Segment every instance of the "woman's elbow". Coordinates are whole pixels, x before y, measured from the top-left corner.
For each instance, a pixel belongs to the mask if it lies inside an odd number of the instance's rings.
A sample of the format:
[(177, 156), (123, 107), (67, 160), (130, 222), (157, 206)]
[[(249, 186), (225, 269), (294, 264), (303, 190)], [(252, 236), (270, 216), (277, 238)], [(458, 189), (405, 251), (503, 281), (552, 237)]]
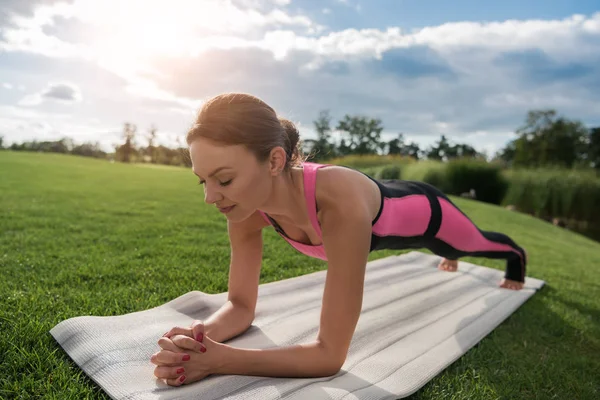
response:
[(318, 373), (319, 377), (329, 377), (338, 374), (342, 367), (343, 363), (341, 364), (337, 362), (335, 363), (324, 364)]
[(341, 369), (343, 365), (343, 363), (341, 364), (337, 363), (329, 367), (326, 376), (331, 376), (335, 375), (340, 372)]
[(346, 358), (346, 352), (343, 356), (338, 353), (335, 357), (331, 352), (324, 351), (324, 360), (321, 364), (322, 367), (320, 373), (322, 377), (326, 377), (330, 376), (335, 375), (341, 370), (345, 362)]

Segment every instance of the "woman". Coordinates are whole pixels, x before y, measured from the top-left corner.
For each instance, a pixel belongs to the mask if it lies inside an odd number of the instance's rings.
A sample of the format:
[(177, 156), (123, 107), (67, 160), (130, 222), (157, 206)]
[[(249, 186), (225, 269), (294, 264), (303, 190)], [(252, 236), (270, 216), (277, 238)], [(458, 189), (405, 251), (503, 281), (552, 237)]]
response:
[[(369, 252), (380, 249), (426, 248), (444, 258), (438, 268), (456, 272), (458, 257), (475, 256), (507, 259), (507, 270), (500, 287), (518, 290), (522, 288), (525, 276), (526, 257), (524, 251), (504, 234), (481, 231), (441, 192), (428, 184), (398, 180), (379, 181), (351, 168), (301, 162), (298, 131), (290, 121), (279, 118), (272, 108), (256, 97), (245, 94), (225, 94), (213, 98), (204, 105), (187, 137), (194, 172), (204, 186), (205, 200), (226, 215), (231, 248), (228, 302), (207, 320), (194, 322), (191, 327), (175, 327), (157, 341), (162, 350), (154, 354), (150, 361), (156, 365), (154, 375), (175, 386), (197, 381), (211, 374), (233, 374), (287, 377), (321, 377), (336, 374), (344, 363), (362, 306), (364, 276)], [(328, 264), (319, 332), (315, 341), (290, 347), (267, 349), (239, 349), (220, 343), (245, 331), (253, 321), (258, 289), (262, 254), (262, 228), (271, 225), (289, 243), (304, 254), (326, 260)]]

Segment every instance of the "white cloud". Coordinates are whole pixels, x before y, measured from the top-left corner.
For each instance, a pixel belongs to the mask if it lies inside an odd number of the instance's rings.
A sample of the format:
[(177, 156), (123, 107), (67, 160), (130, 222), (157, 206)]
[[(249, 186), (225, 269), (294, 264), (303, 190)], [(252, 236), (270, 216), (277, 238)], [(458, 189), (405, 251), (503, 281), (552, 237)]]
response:
[(38, 105), (42, 103), (42, 97), (39, 93), (35, 93), (35, 94), (28, 95), (24, 97), (19, 101), (18, 105), (23, 106), (34, 106)]
[[(353, 29), (324, 33), (324, 28), (308, 17), (272, 7), (290, 2), (273, 0), (208, 1), (174, 0), (151, 7), (137, 0), (124, 4), (115, 0), (96, 2), (78, 0), (70, 6), (49, 6), (31, 17), (18, 20), (17, 27), (6, 31), (0, 49), (10, 52), (22, 51), (54, 57), (75, 57), (90, 60), (125, 80), (125, 92), (119, 87), (115, 109), (129, 103), (143, 125), (161, 117), (161, 128), (168, 132), (179, 132), (192, 121), (193, 113), (206, 97), (224, 91), (247, 91), (263, 97), (277, 109), (308, 127), (320, 109), (332, 108), (338, 119), (345, 113), (360, 113), (381, 117), (386, 128), (392, 132), (402, 131), (421, 145), (435, 142), (442, 133), (454, 138), (463, 138), (479, 149), (497, 149), (510, 138), (506, 134), (519, 125), (530, 108), (556, 107), (569, 116), (592, 119), (600, 113), (600, 97), (578, 80), (587, 79), (584, 72), (565, 81), (558, 76), (542, 81), (537, 75), (527, 76), (532, 66), (526, 59), (501, 59), (504, 54), (537, 51), (545, 67), (583, 65), (595, 71), (598, 89), (597, 67), (600, 51), (600, 13), (586, 17), (577, 15), (560, 20), (507, 21), (487, 23), (457, 22), (408, 31), (395, 27), (384, 29)], [(60, 39), (42, 28), (52, 26), (58, 29), (60, 12), (95, 33), (89, 41), (68, 43), (66, 34)], [(41, 105), (42, 91), (21, 99), (21, 105)], [(446, 75), (426, 74), (428, 63), (446, 71)], [(131, 15), (136, 15), (143, 24), (132, 23)], [(118, 118), (128, 118), (119, 111)]]
[[(291, 15), (279, 9), (262, 12), (252, 8), (240, 8), (231, 0), (210, 0), (199, 2), (192, 0), (155, 0), (149, 5), (147, 0), (131, 0), (125, 3), (118, 0), (104, 0), (100, 2), (89, 0), (76, 0), (71, 4), (64, 3), (38, 6), (31, 17), (17, 16), (14, 20), (15, 26), (4, 30), (4, 41), (0, 41), (0, 49), (9, 52), (25, 52), (60, 58), (77, 58), (94, 61), (103, 68), (130, 82), (128, 92), (156, 99), (171, 100), (186, 107), (197, 103), (192, 100), (177, 97), (155, 87), (152, 81), (142, 76), (163, 74), (152, 67), (149, 60), (158, 57), (186, 56), (193, 57), (212, 47), (231, 48), (253, 46), (254, 42), (248, 42), (246, 37), (254, 31), (275, 27), (300, 27), (312, 34), (324, 28), (302, 15)], [(79, 21), (86, 30), (96, 33), (95, 39), (85, 43), (71, 43), (44, 32), (44, 27), (54, 27), (58, 16)], [(20, 105), (36, 105), (42, 102), (41, 94), (32, 94), (22, 99)], [(288, 5), (290, 0), (274, 0), (274, 5)], [(142, 20), (144, 24), (134, 24), (133, 20)]]
[(512, 21), (485, 23), (465, 22), (449, 23), (433, 27), (428, 27), (405, 34), (400, 28), (392, 27), (385, 30), (373, 29), (347, 29), (316, 38), (302, 36), (290, 31), (271, 31), (266, 34), (264, 41), (272, 45), (280, 39), (286, 49), (308, 50), (316, 54), (331, 57), (355, 56), (379, 58), (382, 53), (393, 48), (405, 48), (426, 46), (450, 58), (454, 53), (462, 51), (470, 52), (477, 50), (484, 54), (474, 55), (486, 59), (488, 55), (504, 51), (540, 49), (558, 62), (568, 56), (579, 60), (595, 57), (600, 48), (600, 40), (581, 40), (584, 36), (600, 34), (600, 12), (588, 18), (578, 15), (561, 20), (545, 21)]
[(187, 112), (192, 112), (198, 108), (201, 104), (201, 101), (196, 99), (187, 98), (183, 96), (175, 96), (172, 92), (161, 89), (152, 81), (145, 79), (137, 79), (125, 89), (127, 92), (141, 98), (159, 100), (176, 104), (180, 106), (173, 109), (183, 113)]
[(56, 82), (54, 83), (49, 83), (47, 87), (42, 90), (42, 91), (25, 96), (18, 104), (24, 106), (36, 106), (47, 100), (52, 100), (67, 104), (81, 101), (82, 97), (80, 89), (74, 84), (67, 82)]
[(9, 83), (3, 83), (2, 86), (3, 88), (8, 89), (9, 89), (9, 90), (13, 88), (13, 85)]

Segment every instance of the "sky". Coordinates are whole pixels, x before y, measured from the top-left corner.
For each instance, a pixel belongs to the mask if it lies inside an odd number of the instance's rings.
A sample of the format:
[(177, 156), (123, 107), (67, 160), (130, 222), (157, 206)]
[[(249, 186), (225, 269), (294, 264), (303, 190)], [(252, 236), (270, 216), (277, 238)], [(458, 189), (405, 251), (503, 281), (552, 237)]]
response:
[(251, 93), (270, 104), (279, 115), (295, 122), (306, 139), (315, 137), (313, 123), (321, 110), (329, 110), (334, 125), (347, 114), (380, 118), (386, 141), (400, 133), (425, 148), (444, 135), (452, 142), (468, 144), (491, 155), (506, 145), (524, 123), (528, 110), (553, 108), (562, 116), (580, 121), (589, 127), (600, 126), (600, 4), (596, 1), (558, 0), (500, 1), (452, 0), (159, 0), (2, 0), (0, 7), (0, 132), (5, 146), (31, 140), (57, 140), (66, 136), (78, 143), (98, 141), (106, 152), (122, 142), (123, 125), (127, 122), (137, 125), (139, 145), (148, 145), (145, 136), (151, 127), (157, 128), (157, 143), (172, 147), (183, 141), (198, 109), (208, 98), (227, 91)]

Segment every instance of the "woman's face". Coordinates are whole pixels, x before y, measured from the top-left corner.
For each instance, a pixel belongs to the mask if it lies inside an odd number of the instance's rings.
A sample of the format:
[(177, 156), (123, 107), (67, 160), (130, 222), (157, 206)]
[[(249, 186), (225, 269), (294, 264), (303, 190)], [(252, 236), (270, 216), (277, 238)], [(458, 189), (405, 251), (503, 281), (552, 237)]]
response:
[(203, 184), (206, 203), (213, 204), (223, 212), (230, 221), (241, 221), (252, 215), (269, 197), (271, 190), (272, 175), (269, 170), (269, 163), (260, 164), (254, 155), (242, 145), (223, 145), (206, 138), (196, 138), (190, 146), (190, 154), (192, 162), (192, 170), (199, 177), (199, 181)]

